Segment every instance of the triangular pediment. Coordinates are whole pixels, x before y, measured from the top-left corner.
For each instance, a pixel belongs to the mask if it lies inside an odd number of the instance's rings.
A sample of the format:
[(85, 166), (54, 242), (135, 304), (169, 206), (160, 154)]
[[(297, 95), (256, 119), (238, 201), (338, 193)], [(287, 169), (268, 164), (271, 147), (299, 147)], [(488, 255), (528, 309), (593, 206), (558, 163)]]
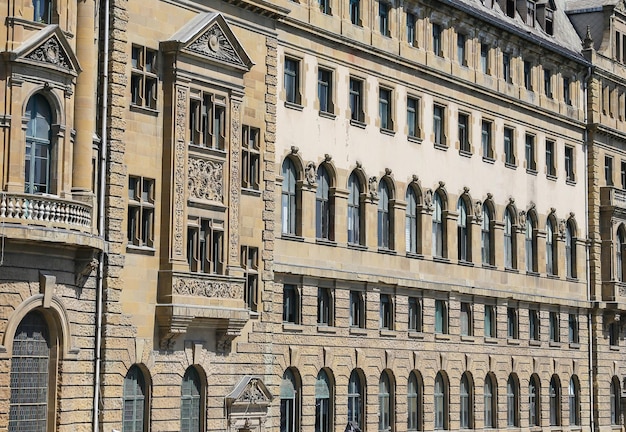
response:
[(623, 15), (626, 15), (626, 5), (625, 5), (623, 0), (619, 0), (615, 6), (614, 11), (619, 13)]
[(81, 72), (81, 68), (77, 59), (72, 49), (65, 36), (58, 25), (49, 25), (24, 42), (20, 47), (10, 53), (10, 60), (19, 63), (28, 63), (39, 66), (56, 69), (61, 72), (76, 76)]
[(266, 387), (261, 378), (245, 375), (239, 382), (232, 391), (226, 398), (229, 405), (245, 404), (249, 406), (251, 405), (264, 406), (268, 405), (273, 399), (271, 394)]
[(169, 39), (162, 42), (162, 47), (167, 51), (173, 50), (186, 53), (210, 61), (248, 71), (254, 64), (222, 15), (218, 13), (200, 13)]

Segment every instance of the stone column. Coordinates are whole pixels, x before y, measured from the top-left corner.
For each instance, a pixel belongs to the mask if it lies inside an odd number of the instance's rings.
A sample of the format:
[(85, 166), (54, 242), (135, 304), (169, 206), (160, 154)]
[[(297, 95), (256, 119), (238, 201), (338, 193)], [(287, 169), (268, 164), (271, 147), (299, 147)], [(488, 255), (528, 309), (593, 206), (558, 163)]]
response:
[(306, 179), (300, 182), (299, 187), (301, 194), (301, 206), (298, 210), (300, 214), (301, 225), (301, 229), (299, 233), (303, 238), (316, 239), (316, 197), (317, 185), (314, 178), (310, 181)]
[[(536, 271), (539, 273), (546, 273), (546, 230), (536, 230), (536, 248), (537, 266)], [(553, 257), (553, 260), (557, 257)]]
[(470, 248), (467, 260), (477, 265), (482, 265), (482, 259), (482, 215), (480, 219), (476, 215), (471, 217), (470, 217), (468, 222), (469, 224)]
[(95, 21), (95, 4), (93, 0), (86, 0), (77, 2), (76, 55), (82, 69), (77, 78), (74, 99), (74, 128), (77, 132), (73, 150), (72, 179), (72, 192), (75, 197), (92, 193), (92, 150), (94, 137), (96, 130), (96, 113), (98, 57), (98, 48), (96, 43), (97, 27)]
[(339, 244), (343, 244), (347, 243), (347, 206), (349, 193), (347, 189), (334, 188), (330, 188), (330, 195), (334, 197), (334, 240)]
[(423, 206), (418, 210), (419, 212), (420, 222), (419, 226), (420, 230), (418, 242), (417, 249), (418, 254), (432, 256), (432, 210), (425, 206)]
[(442, 217), (442, 222), (445, 224), (444, 229), (443, 258), (458, 260), (458, 249), (457, 245), (458, 241), (457, 225), (458, 217), (458, 213), (453, 211), (444, 211)]
[(514, 244), (513, 246), (514, 250), (513, 263), (514, 267), (522, 272), (526, 272), (526, 262), (525, 239), (525, 221), (524, 224), (516, 225), (513, 226), (513, 231), (512, 236), (514, 239)]
[[(24, 96), (23, 81), (21, 78), (11, 76), (10, 81), (10, 89), (11, 99), (9, 103), (11, 104), (10, 112), (11, 116), (10, 137), (10, 142), (5, 145), (8, 151), (8, 166), (4, 169), (8, 170), (8, 180), (5, 187), (6, 192), (20, 193), (24, 193), (24, 169), (25, 147), (24, 139), (27, 123), (22, 116), (22, 107)], [(24, 143), (20, 145), (11, 145), (14, 143)]]
[[(493, 265), (499, 268), (503, 268), (505, 264), (504, 259), (504, 222), (500, 221), (492, 221), (492, 250), (493, 262), (492, 260)], [(512, 235), (516, 235), (513, 232)], [(512, 264), (515, 265), (514, 261)]]
[(390, 236), (392, 236), (390, 248), (398, 252), (403, 254), (406, 250), (405, 220), (407, 202), (397, 200), (390, 200), (390, 211), (393, 222), (393, 231)]
[(222, 179), (226, 182), (224, 189), (226, 191), (226, 186), (229, 185), (227, 238), (228, 244), (228, 274), (235, 276), (243, 276), (243, 270), (240, 265), (239, 224), (239, 212), (241, 189), (241, 176), (240, 172), (241, 164), (240, 160), (241, 138), (241, 107), (243, 94), (236, 94), (232, 93), (230, 100), (230, 130), (229, 153), (229, 170), (230, 174), (227, 179)]
[(361, 203), (364, 207), (365, 222), (362, 226), (361, 235), (365, 235), (365, 242), (361, 243), (375, 250), (378, 248), (378, 198), (367, 194), (361, 201)]

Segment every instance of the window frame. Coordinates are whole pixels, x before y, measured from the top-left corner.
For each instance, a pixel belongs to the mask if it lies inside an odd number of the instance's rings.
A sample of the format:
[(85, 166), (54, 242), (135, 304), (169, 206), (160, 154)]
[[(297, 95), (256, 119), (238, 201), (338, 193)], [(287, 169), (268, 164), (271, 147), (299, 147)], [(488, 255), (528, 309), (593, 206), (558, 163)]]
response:
[(548, 177), (555, 178), (557, 174), (556, 169), (556, 165), (555, 161), (556, 161), (555, 155), (556, 147), (556, 141), (549, 139), (545, 139), (546, 161), (546, 173)]
[(381, 293), (379, 300), (379, 329), (384, 330), (394, 330), (394, 310), (393, 299), (391, 295), (386, 293)]
[(299, 235), (301, 227), (301, 218), (299, 209), (301, 205), (301, 191), (299, 186), (300, 172), (293, 160), (288, 157), (284, 159), (281, 169), (282, 178), (281, 195), (281, 235), (295, 236)]
[(467, 302), (461, 302), (460, 306), (459, 331), (461, 336), (474, 336), (473, 316), (472, 305)]
[(564, 149), (564, 161), (566, 176), (566, 181), (571, 183), (575, 182), (576, 178), (575, 174), (574, 147), (572, 146), (566, 145)]
[(244, 189), (248, 189), (257, 191), (260, 190), (260, 177), (261, 173), (260, 169), (261, 151), (260, 145), (261, 129), (245, 124), (242, 127), (242, 139), (241, 143), (242, 155), (242, 163), (241, 186)]
[(490, 207), (487, 203), (483, 203), (482, 208), (481, 233), (481, 252), (482, 264), (491, 266), (495, 264), (494, 249), (493, 245), (494, 241), (493, 223), (492, 212)]
[(484, 305), (484, 319), (483, 323), (484, 337), (487, 338), (497, 338), (497, 311), (495, 305)]
[(408, 328), (409, 332), (423, 332), (423, 326), (422, 319), (423, 315), (422, 310), (422, 303), (419, 297), (409, 297), (408, 302)]
[(318, 286), (317, 301), (317, 326), (334, 326), (334, 296), (331, 288), (320, 286)]
[(457, 48), (457, 60), (459, 64), (464, 67), (468, 67), (467, 44), (468, 39), (465, 34), (461, 33), (457, 33), (456, 50)]
[(355, 122), (358, 124), (363, 124), (365, 116), (364, 109), (365, 105), (364, 94), (364, 80), (351, 76), (349, 79), (349, 99), (350, 117), (351, 123)]
[[(327, 114), (334, 114), (333, 86), (334, 70), (318, 66), (318, 78), (317, 82), (318, 90), (318, 101), (320, 113)], [(329, 0), (319, 0), (322, 1), (331, 1)]]
[(208, 91), (194, 91), (189, 98), (189, 144), (192, 145), (222, 152), (226, 151), (228, 136), (228, 96)]
[(415, 371), (411, 371), (407, 383), (407, 431), (412, 432), (423, 430), (423, 390), (422, 381)]
[(446, 240), (446, 228), (443, 222), (443, 212), (444, 214), (443, 200), (441, 196), (437, 191), (433, 195), (433, 210), (431, 219), (432, 223), (432, 256), (438, 258), (445, 258), (446, 250), (445, 244)]
[(484, 119), (481, 122), (481, 140), (482, 154), (483, 160), (494, 161), (493, 135), (493, 121)]
[(321, 163), (317, 170), (316, 175), (317, 188), (316, 189), (316, 218), (315, 222), (316, 230), (316, 239), (334, 241), (335, 213), (334, 196), (332, 184), (332, 179), (329, 170)]
[(514, 375), (510, 373), (507, 383), (507, 427), (519, 427), (520, 423), (519, 419), (520, 419), (519, 388), (518, 382)]
[(410, 139), (421, 139), (422, 133), (420, 123), (420, 98), (408, 95), (407, 98), (407, 137)]
[(349, 14), (350, 22), (354, 25), (358, 26), (362, 26), (361, 17), (361, 9), (360, 0), (349, 0)]
[(536, 155), (536, 135), (527, 133), (525, 135), (525, 151), (526, 171), (531, 173), (536, 174), (537, 170)]
[(433, 103), (433, 142), (436, 147), (446, 147), (446, 143), (447, 141), (445, 132), (446, 126), (446, 108), (443, 104)]
[(516, 167), (515, 144), (515, 129), (511, 127), (507, 127), (505, 126), (503, 130), (504, 136), (504, 146), (505, 166), (512, 167)]
[(390, 14), (391, 8), (390, 4), (383, 0), (378, 0), (378, 5), (379, 31), (383, 36), (390, 37)]
[(362, 199), (363, 191), (363, 183), (357, 174), (354, 171), (348, 178), (348, 220), (347, 226), (348, 236), (347, 240), (349, 245), (365, 245), (365, 204)]
[(366, 319), (365, 315), (366, 313), (364, 293), (360, 291), (351, 290), (349, 296), (349, 324), (350, 328), (359, 328), (364, 329), (366, 324)]
[(241, 257), (240, 262), (244, 272), (243, 276), (245, 280), (244, 291), (244, 301), (249, 310), (253, 312), (258, 312), (259, 298), (258, 284), (259, 274), (259, 249), (256, 247), (241, 245)]
[(407, 254), (417, 254), (421, 252), (421, 205), (419, 201), (419, 196), (414, 187), (408, 186), (406, 196), (405, 225), (405, 247)]
[[(26, 107), (25, 116), (28, 120), (26, 125), (25, 138), (24, 169), (24, 194), (48, 194), (56, 192), (56, 181), (55, 162), (57, 158), (56, 140), (52, 132), (55, 114), (50, 103), (42, 93), (36, 93), (29, 98)], [(44, 124), (45, 134), (40, 134), (41, 130), (40, 124), (44, 122), (48, 124)], [(41, 168), (44, 168), (45, 173), (42, 180)], [(40, 155), (43, 149), (45, 156)], [(35, 132), (30, 134), (31, 130)]]
[[(127, 224), (127, 246), (133, 246), (141, 248), (154, 248), (155, 215), (156, 211), (155, 206), (155, 180), (141, 176), (129, 175), (128, 182), (128, 201)], [(143, 189), (147, 186), (147, 190)]]
[[(301, 420), (301, 404), (302, 396), (299, 375), (293, 368), (287, 368), (284, 373), (281, 383), (279, 395), (280, 397), (280, 432), (296, 432), (300, 430)], [(289, 385), (292, 391), (289, 393)], [(289, 418), (293, 421), (288, 422)]]
[(448, 430), (449, 424), (449, 391), (446, 378), (445, 378), (441, 371), (436, 374), (433, 394), (434, 400), (434, 430)]
[(560, 426), (562, 422), (561, 409), (561, 388), (560, 381), (557, 375), (553, 375), (551, 378), (549, 388), (549, 400), (550, 426)]
[[(323, 367), (318, 373), (315, 386), (315, 431), (320, 432), (330, 432), (334, 430), (334, 403), (335, 399), (334, 390), (334, 383), (331, 376), (330, 376)], [(327, 393), (324, 392), (325, 389)]]
[(434, 332), (438, 334), (449, 334), (449, 318), (447, 301), (439, 299), (435, 299), (435, 315)]
[[(144, 373), (138, 365), (134, 364), (129, 369), (124, 379), (122, 401), (122, 414), (123, 412), (122, 432), (148, 432), (150, 423), (150, 394), (149, 383)], [(133, 420), (129, 421), (134, 425), (131, 427), (127, 426), (128, 422), (128, 418), (126, 410), (129, 405), (132, 406), (132, 416)], [(130, 380), (134, 380), (135, 386), (133, 387), (134, 393), (132, 394), (127, 393)], [(136, 416), (141, 411), (141, 419), (137, 419)]]
[(392, 205), (393, 199), (393, 190), (385, 179), (381, 179), (378, 186), (378, 193), (377, 226), (378, 248), (382, 250), (394, 250), (394, 210)]
[(301, 324), (301, 306), (300, 289), (296, 284), (284, 283), (283, 288), (282, 307), (283, 305), (282, 323)]
[(394, 131), (393, 108), (393, 91), (391, 88), (380, 86), (379, 89), (379, 115), (380, 129), (386, 131)]
[(352, 421), (361, 430), (363, 430), (364, 422), (365, 418), (366, 404), (364, 389), (366, 387), (365, 378), (361, 370), (357, 369), (353, 369), (350, 376), (348, 384), (348, 394), (347, 415), (349, 425)]
[(467, 371), (461, 376), (459, 398), (460, 396), (459, 407), (459, 429), (473, 429), (473, 419), (474, 415), (473, 410), (474, 403), (473, 396), (473, 383)]
[(471, 117), (469, 113), (459, 112), (457, 120), (458, 132), (459, 150), (461, 153), (470, 154), (472, 153), (471, 142)]
[(301, 105), (302, 98), (301, 93), (301, 83), (302, 79), (301, 74), (301, 59), (288, 55), (284, 55), (284, 65), (283, 86), (285, 93), (285, 104)]
[(443, 27), (438, 23), (432, 23), (431, 28), (432, 45), (432, 49), (435, 55), (439, 57), (443, 57)]
[(494, 428), (497, 424), (497, 401), (498, 397), (497, 390), (497, 384), (494, 385), (495, 378), (490, 374), (486, 374), (483, 395), (483, 408), (484, 428)]
[(158, 82), (158, 50), (153, 49), (136, 44), (131, 44), (131, 78), (129, 87), (131, 94), (131, 106), (146, 108), (152, 110), (157, 110)]
[(560, 318), (559, 313), (554, 311), (550, 311), (549, 316), (549, 341), (552, 343), (560, 343)]
[[(195, 367), (191, 366), (185, 371), (181, 385), (180, 432), (196, 432), (204, 429), (205, 417), (205, 406), (203, 401), (205, 400), (205, 388), (198, 372)], [(186, 417), (184, 413), (190, 414)], [(185, 392), (190, 390), (190, 394)], [(188, 385), (185, 383), (191, 383)]]
[(518, 312), (517, 308), (508, 306), (507, 309), (507, 338), (515, 340), (519, 338), (519, 327)]
[(471, 216), (469, 208), (471, 207), (467, 205), (465, 197), (461, 196), (457, 203), (457, 244), (458, 260), (462, 262), (471, 262), (472, 260), (471, 241), (472, 243), (471, 234)]

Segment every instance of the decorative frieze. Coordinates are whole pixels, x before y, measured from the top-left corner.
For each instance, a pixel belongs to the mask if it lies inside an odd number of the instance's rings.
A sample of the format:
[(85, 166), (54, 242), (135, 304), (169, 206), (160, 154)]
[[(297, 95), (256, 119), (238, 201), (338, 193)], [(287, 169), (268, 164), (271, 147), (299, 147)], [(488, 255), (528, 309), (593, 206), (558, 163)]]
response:
[(187, 104), (188, 99), (187, 94), (187, 89), (183, 87), (178, 87), (176, 91), (175, 136), (174, 160), (173, 174), (174, 172), (173, 191), (173, 240), (172, 253), (174, 257), (179, 259), (184, 257), (184, 232), (185, 222), (184, 218), (185, 206), (185, 135)]
[(172, 281), (172, 294), (212, 298), (243, 299), (243, 282), (236, 282), (217, 280), (199, 275), (196, 277), (175, 277)]
[(188, 165), (188, 188), (189, 198), (192, 199), (223, 202), (224, 176), (224, 164), (221, 162), (199, 159), (190, 158)]

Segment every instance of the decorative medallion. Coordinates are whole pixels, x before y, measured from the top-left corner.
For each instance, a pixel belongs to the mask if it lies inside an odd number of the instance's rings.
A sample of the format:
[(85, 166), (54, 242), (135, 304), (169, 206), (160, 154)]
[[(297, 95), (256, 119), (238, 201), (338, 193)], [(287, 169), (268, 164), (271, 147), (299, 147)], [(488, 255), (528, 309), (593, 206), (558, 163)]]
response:
[(216, 23), (203, 34), (199, 37), (188, 46), (187, 49), (196, 53), (211, 57), (221, 61), (242, 66), (245, 66), (243, 62), (222, 30)]
[(26, 58), (33, 60), (51, 64), (67, 69), (72, 69), (67, 55), (61, 47), (59, 41), (53, 37), (49, 39), (26, 56)]

